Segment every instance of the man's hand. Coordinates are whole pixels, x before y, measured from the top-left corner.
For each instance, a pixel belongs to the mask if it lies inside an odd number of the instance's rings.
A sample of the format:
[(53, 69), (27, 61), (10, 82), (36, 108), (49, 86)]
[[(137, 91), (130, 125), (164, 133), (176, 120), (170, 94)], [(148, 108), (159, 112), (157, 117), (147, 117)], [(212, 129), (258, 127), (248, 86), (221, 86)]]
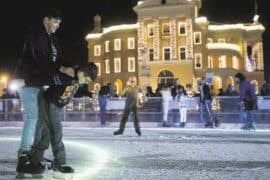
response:
[(71, 77), (74, 78), (75, 76), (75, 72), (73, 68), (71, 67), (67, 67), (61, 66), (59, 70), (60, 70), (61, 73), (66, 74), (66, 75)]

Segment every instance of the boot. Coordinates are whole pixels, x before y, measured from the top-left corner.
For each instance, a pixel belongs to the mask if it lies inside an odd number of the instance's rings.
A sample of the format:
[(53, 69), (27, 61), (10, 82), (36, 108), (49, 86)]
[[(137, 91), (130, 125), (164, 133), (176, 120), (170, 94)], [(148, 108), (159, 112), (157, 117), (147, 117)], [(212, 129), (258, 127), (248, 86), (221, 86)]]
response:
[(221, 123), (220, 119), (219, 118), (215, 118), (214, 121), (215, 127), (219, 127)]
[(213, 123), (209, 122), (205, 124), (205, 128), (213, 128), (213, 126), (214, 128)]
[(140, 130), (136, 130), (137, 135), (140, 136), (141, 136), (141, 131)]
[(118, 130), (114, 132), (114, 135), (122, 135), (123, 133), (123, 131), (119, 130)]
[(256, 130), (256, 129), (253, 123), (247, 123), (240, 129), (245, 130)]
[(186, 124), (185, 122), (181, 122), (179, 126), (180, 128), (184, 128)]
[(162, 126), (165, 127), (170, 127), (170, 125), (167, 121), (163, 121)]
[(22, 172), (26, 169), (26, 165), (30, 163), (29, 152), (23, 152), (19, 151), (18, 154), (18, 161), (16, 169), (16, 172)]

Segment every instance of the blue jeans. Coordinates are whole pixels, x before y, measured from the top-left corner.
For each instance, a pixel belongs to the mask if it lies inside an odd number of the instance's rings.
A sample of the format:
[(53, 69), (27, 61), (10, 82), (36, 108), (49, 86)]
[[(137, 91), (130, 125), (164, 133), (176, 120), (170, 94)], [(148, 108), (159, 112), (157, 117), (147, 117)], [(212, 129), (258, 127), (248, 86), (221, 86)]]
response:
[(105, 123), (105, 116), (107, 101), (107, 97), (105, 96), (99, 96), (98, 98), (100, 110), (99, 116), (100, 114), (100, 119), (101, 125), (104, 125)]
[(248, 111), (243, 108), (245, 107), (241, 107), (240, 116), (241, 122), (245, 124), (244, 126), (246, 127), (250, 127), (254, 126), (253, 115), (252, 116), (252, 111)]
[[(200, 109), (200, 118), (201, 122), (206, 122), (204, 123), (209, 124), (213, 123), (212, 107), (212, 101), (210, 100), (206, 100), (200, 103), (201, 104)], [(206, 112), (207, 117), (208, 118), (204, 119), (204, 115)]]
[(25, 150), (26, 152), (31, 150), (32, 142), (33, 136), (34, 138), (35, 129), (38, 117), (38, 97), (40, 90), (40, 88), (32, 87), (23, 87), (18, 90), (22, 105), (24, 109), (24, 124), (21, 139), (20, 151), (24, 152)]

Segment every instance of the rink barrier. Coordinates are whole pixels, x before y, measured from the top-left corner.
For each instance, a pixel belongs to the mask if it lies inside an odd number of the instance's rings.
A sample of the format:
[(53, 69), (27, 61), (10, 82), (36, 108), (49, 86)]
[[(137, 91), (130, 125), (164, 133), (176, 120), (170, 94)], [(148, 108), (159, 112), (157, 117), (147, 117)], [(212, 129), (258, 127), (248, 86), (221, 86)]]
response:
[[(99, 108), (97, 99), (93, 99), (85, 97), (81, 98), (74, 98), (64, 109), (64, 116), (63, 121), (99, 121)], [(238, 101), (239, 97), (235, 96), (217, 96), (213, 98), (212, 107), (214, 113), (216, 117), (220, 118), (225, 122), (241, 122), (240, 115), (240, 107)], [(160, 122), (162, 117), (162, 97), (148, 97), (146, 102), (139, 108), (138, 113), (139, 118), (143, 121)], [(19, 99), (0, 99), (0, 121), (23, 121), (23, 107), (22, 107)], [(108, 121), (119, 121), (121, 118), (125, 104), (125, 98), (121, 97), (117, 97), (115, 98), (108, 98), (106, 114)], [(258, 104), (258, 110), (252, 112), (257, 122), (270, 123), (269, 114), (270, 116), (270, 96), (258, 96), (257, 106)], [(188, 121), (194, 122), (198, 122), (200, 109), (199, 108), (199, 97), (192, 97), (187, 99), (186, 103), (188, 110)], [(169, 104), (169, 120), (177, 121), (179, 117), (178, 104), (176, 100), (171, 100)]]

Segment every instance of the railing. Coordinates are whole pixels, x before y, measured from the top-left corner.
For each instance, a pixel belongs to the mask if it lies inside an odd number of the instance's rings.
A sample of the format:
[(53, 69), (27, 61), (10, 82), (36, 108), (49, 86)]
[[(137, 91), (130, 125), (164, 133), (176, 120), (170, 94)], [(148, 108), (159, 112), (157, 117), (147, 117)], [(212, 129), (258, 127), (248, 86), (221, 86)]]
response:
[[(63, 109), (65, 110), (63, 121), (99, 121), (99, 107), (97, 99), (85, 98), (75, 98)], [(238, 100), (238, 96), (218, 96), (214, 98), (212, 105), (213, 111), (215, 116), (222, 119), (223, 122), (241, 122), (240, 116), (241, 110)], [(158, 122), (162, 120), (162, 97), (151, 97), (140, 107), (138, 111), (139, 117), (141, 121), (145, 121)], [(19, 99), (0, 99), (0, 121), (22, 121), (23, 117), (23, 107), (22, 107)], [(125, 98), (110, 98), (107, 102), (107, 106), (106, 115), (108, 121), (119, 121), (121, 117), (125, 103)], [(254, 111), (253, 113), (257, 122), (266, 123), (270, 123), (270, 96), (258, 96), (258, 110)], [(200, 121), (200, 108), (199, 101), (198, 97), (193, 97), (188, 99), (188, 116), (187, 120), (191, 122), (196, 122)], [(179, 119), (178, 105), (176, 100), (171, 100), (169, 106), (169, 120), (175, 120)]]

